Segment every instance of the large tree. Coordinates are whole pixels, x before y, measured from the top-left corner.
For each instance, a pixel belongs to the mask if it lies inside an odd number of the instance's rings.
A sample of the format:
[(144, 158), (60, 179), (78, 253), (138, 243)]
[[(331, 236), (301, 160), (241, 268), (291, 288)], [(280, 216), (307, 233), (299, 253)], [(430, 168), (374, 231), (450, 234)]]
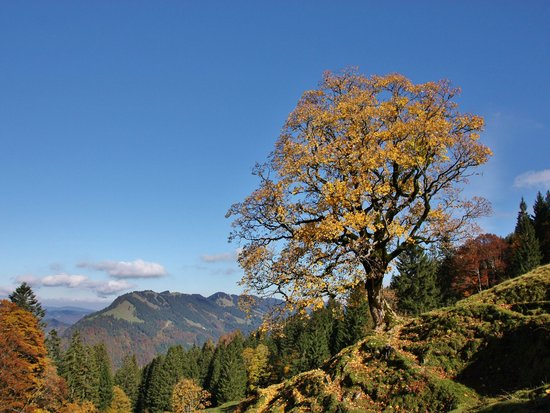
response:
[(294, 111), (290, 114), (272, 153), (266, 163), (257, 166), (255, 173), (260, 179), (259, 187), (242, 202), (233, 205), (227, 214), (234, 218), (230, 240), (239, 240), (243, 246), (239, 261), (245, 272), (242, 282), (248, 290), (263, 295), (281, 294), (290, 308), (320, 306), (324, 297), (341, 295), (358, 284), (362, 285), (368, 296), (371, 313), (377, 328), (385, 324), (386, 305), (382, 295), (382, 282), (391, 262), (412, 245), (433, 242), (448, 234), (459, 234), (481, 213), (485, 212), (487, 205), (481, 198), (466, 199), (461, 196), (461, 188), (477, 166), (486, 162), (491, 154), (490, 149), (477, 141), (484, 122), (481, 117), (459, 112), (453, 100), (458, 92), (446, 81), (415, 84), (399, 74), (366, 77), (352, 71), (337, 75), (327, 72), (318, 89), (305, 92)]

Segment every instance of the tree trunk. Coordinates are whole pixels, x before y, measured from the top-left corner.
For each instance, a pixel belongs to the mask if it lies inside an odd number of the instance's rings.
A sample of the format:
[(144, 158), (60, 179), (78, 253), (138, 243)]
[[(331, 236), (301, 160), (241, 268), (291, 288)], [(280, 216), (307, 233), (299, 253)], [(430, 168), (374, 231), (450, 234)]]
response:
[(383, 279), (383, 275), (372, 277), (372, 273), (370, 278), (366, 280), (365, 287), (367, 292), (369, 307), (374, 323), (375, 330), (380, 330), (384, 328), (386, 324), (385, 302), (382, 293)]

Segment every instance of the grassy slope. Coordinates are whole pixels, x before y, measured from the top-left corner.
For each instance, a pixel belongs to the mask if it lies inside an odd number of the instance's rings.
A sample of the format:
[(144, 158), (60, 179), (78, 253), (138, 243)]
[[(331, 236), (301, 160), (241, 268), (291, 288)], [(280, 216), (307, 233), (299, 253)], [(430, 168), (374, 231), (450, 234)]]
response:
[(260, 390), (257, 396), (242, 403), (239, 410), (250, 412), (459, 412), (505, 412), (513, 413), (550, 411), (549, 379), (550, 375), (550, 264), (464, 300), (454, 306), (433, 311), (412, 319), (405, 320), (388, 333), (370, 336), (361, 342), (344, 350), (319, 369), (298, 375), (282, 383)]

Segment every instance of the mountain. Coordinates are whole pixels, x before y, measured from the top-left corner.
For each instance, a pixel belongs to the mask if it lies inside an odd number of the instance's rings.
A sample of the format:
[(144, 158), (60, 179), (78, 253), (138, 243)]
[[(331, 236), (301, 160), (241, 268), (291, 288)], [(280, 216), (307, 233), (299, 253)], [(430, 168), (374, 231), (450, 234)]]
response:
[(119, 366), (124, 356), (134, 353), (141, 365), (150, 362), (154, 356), (165, 351), (172, 345), (180, 344), (188, 348), (194, 345), (201, 345), (208, 340), (216, 341), (223, 335), (238, 329), (246, 334), (258, 328), (261, 323), (262, 317), (278, 300), (257, 299), (249, 318), (238, 306), (239, 296), (219, 292), (207, 297), (196, 294), (188, 294), (166, 291), (159, 293), (152, 291), (137, 291), (117, 297), (112, 304), (103, 310), (89, 314), (64, 332), (64, 337), (69, 338), (74, 330), (79, 330), (84, 341), (89, 344), (105, 343), (114, 366)]
[(239, 406), (238, 411), (251, 413), (320, 411), (327, 412), (445, 412), (513, 413), (550, 412), (550, 265), (546, 265), (520, 277), (509, 280), (490, 289), (463, 300), (453, 306), (432, 311), (416, 317), (399, 320), (390, 331), (371, 334), (358, 343), (343, 350), (318, 369), (300, 374), (284, 382), (260, 390)]
[(56, 329), (61, 335), (65, 330), (85, 316), (93, 312), (93, 310), (77, 307), (48, 307), (45, 309), (46, 313), (44, 319), (47, 324), (46, 331), (53, 329)]

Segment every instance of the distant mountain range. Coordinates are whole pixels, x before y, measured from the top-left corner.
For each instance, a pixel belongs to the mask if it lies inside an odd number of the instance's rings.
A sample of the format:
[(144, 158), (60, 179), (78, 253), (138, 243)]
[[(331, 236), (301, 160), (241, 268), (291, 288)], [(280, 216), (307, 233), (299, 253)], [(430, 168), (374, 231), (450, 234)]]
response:
[(44, 319), (47, 325), (46, 327), (46, 331), (56, 329), (59, 334), (63, 333), (65, 330), (85, 316), (93, 312), (93, 310), (77, 307), (46, 307), (46, 313)]
[(69, 339), (74, 330), (79, 330), (82, 338), (88, 344), (105, 343), (114, 366), (119, 366), (124, 355), (135, 354), (140, 364), (144, 365), (159, 353), (164, 352), (172, 345), (180, 344), (187, 348), (193, 345), (201, 345), (209, 339), (215, 342), (223, 335), (239, 329), (246, 334), (258, 328), (264, 314), (279, 301), (274, 299), (258, 299), (249, 317), (238, 306), (238, 296), (219, 292), (207, 297), (196, 294), (186, 294), (166, 291), (161, 293), (150, 291), (137, 291), (117, 297), (112, 304), (103, 310), (89, 314), (64, 331), (64, 338)]

